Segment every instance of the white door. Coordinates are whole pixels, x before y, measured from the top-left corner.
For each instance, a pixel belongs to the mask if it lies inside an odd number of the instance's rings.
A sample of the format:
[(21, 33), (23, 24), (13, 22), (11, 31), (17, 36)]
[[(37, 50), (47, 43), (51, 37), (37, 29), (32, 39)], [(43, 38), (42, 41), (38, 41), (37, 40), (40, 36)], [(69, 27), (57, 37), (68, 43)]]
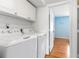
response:
[(54, 44), (54, 37), (55, 27), (54, 24), (55, 23), (54, 19), (55, 21), (54, 16), (55, 18), (54, 13), (52, 8), (50, 8), (50, 36), (49, 45), (50, 47), (49, 51), (50, 49), (50, 53), (52, 49)]
[(35, 15), (36, 13), (36, 8), (32, 5), (26, 0), (14, 0), (15, 2), (15, 9), (17, 13), (18, 16), (25, 18), (28, 20), (34, 21), (36, 17)]
[(2, 6), (9, 9), (14, 9), (14, 1), (12, 0), (0, 0), (0, 6)]
[(0, 0), (0, 11), (6, 12), (12, 14), (16, 13), (15, 12), (14, 5), (14, 0)]

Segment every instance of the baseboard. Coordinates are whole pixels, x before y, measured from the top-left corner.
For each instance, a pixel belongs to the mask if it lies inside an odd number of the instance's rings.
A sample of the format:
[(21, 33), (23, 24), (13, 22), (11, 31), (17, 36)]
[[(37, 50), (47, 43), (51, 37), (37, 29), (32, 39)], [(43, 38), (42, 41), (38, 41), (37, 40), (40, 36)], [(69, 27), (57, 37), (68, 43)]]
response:
[(69, 37), (54, 37), (57, 38), (62, 38), (69, 39)]

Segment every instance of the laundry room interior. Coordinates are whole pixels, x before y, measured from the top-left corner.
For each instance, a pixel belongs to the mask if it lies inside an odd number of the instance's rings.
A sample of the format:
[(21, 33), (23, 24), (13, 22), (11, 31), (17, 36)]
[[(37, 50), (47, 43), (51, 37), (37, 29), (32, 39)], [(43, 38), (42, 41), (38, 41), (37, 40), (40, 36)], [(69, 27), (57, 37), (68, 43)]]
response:
[[(77, 2), (72, 1), (68, 0), (0, 0), (0, 58), (63, 58), (76, 57), (77, 51), (78, 53), (77, 49), (78, 49), (76, 44), (77, 40), (77, 34), (76, 32), (77, 28), (75, 27), (77, 23), (75, 22), (78, 22), (73, 19), (75, 19), (77, 15), (75, 10), (77, 9), (76, 4), (77, 6)], [(74, 48), (74, 44), (76, 45)], [(75, 42), (74, 40), (75, 37)], [(76, 51), (75, 53), (73, 52)], [(73, 26), (73, 30), (72, 28)], [(71, 25), (72, 24), (74, 25)], [(74, 35), (71, 35), (72, 34)]]

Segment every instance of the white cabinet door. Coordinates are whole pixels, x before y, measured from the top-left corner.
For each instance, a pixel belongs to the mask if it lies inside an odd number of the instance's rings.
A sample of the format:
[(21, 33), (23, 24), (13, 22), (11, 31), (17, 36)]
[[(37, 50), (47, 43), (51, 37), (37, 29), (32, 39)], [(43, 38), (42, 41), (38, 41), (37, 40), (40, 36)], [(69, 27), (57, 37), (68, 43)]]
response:
[(30, 4), (27, 0), (0, 0), (0, 11), (3, 11), (11, 14), (15, 14), (19, 16), (27, 19), (30, 20), (34, 21), (36, 17), (36, 8)]
[[(27, 9), (26, 3), (27, 5), (26, 0), (15, 0), (15, 4), (14, 2), (16, 12), (18, 16), (20, 16), (26, 18), (29, 16), (27, 14), (29, 13), (26, 12), (28, 8)], [(25, 17), (25, 15), (26, 15), (26, 16)]]
[(28, 13), (28, 14), (31, 20), (35, 20), (36, 16), (35, 18), (36, 14), (36, 8), (29, 3), (27, 1)]
[(0, 11), (2, 11), (14, 14), (15, 13), (14, 6), (14, 0), (0, 0)]
[(35, 16), (36, 8), (31, 5), (27, 0), (15, 0), (15, 6), (17, 14), (17, 15), (25, 18), (29, 20), (35, 20)]
[(13, 0), (0, 0), (0, 5), (4, 6), (4, 7), (12, 9), (14, 7), (13, 2), (14, 4)]

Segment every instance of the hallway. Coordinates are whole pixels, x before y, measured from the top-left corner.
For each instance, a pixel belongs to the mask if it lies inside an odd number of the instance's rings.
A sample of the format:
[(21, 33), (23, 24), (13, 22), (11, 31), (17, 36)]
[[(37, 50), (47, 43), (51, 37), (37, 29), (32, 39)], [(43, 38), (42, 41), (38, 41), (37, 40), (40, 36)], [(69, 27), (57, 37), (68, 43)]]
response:
[(45, 58), (67, 58), (69, 55), (69, 40), (68, 39), (60, 38), (55, 38), (54, 42), (54, 46), (52, 50), (49, 55), (46, 55)]

